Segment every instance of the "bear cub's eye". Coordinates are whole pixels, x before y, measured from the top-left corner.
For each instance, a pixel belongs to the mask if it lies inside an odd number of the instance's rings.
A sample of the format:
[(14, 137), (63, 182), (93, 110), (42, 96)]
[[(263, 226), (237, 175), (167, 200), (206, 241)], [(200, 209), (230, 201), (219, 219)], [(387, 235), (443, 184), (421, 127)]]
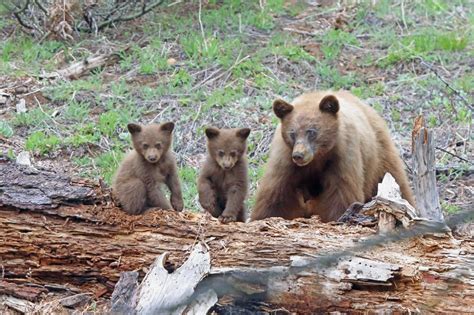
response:
[(155, 148), (157, 149), (161, 149), (161, 143), (156, 143)]
[(219, 150), (218, 153), (219, 157), (223, 157), (224, 155), (224, 151), (223, 150)]
[(308, 129), (306, 132), (309, 138), (313, 138), (316, 137), (317, 131), (314, 129)]
[(142, 145), (144, 150), (145, 148), (145, 150), (149, 148), (149, 145), (145, 143), (143, 144)]
[(231, 150), (230, 155), (232, 158), (236, 157), (237, 153), (236, 151), (232, 151)]

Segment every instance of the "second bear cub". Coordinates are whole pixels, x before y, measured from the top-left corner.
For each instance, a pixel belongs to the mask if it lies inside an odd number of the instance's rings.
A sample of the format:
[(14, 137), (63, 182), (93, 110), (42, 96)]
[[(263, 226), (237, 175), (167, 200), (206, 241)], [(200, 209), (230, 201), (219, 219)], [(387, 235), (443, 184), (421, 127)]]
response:
[[(171, 149), (172, 139), (172, 132), (174, 128), (174, 123), (169, 122), (161, 124), (151, 124), (145, 126), (131, 123), (127, 126), (131, 135), (134, 149), (126, 155), (117, 171), (113, 186), (113, 190), (117, 198), (125, 211), (131, 214), (139, 214), (144, 212), (148, 207), (157, 207), (163, 209), (173, 209), (179, 211), (183, 210), (183, 202), (180, 184), (178, 177), (177, 167), (174, 155)], [(167, 199), (162, 189), (163, 184), (167, 185), (171, 193), (171, 204)]]
[(244, 204), (248, 189), (248, 183), (246, 149), (246, 140), (251, 130), (247, 128), (237, 129), (219, 129), (210, 127), (206, 129), (208, 155), (199, 176), (198, 181), (199, 201), (202, 207), (212, 215), (219, 218), (219, 222), (226, 223), (236, 221), (245, 222), (246, 216), (246, 212)]

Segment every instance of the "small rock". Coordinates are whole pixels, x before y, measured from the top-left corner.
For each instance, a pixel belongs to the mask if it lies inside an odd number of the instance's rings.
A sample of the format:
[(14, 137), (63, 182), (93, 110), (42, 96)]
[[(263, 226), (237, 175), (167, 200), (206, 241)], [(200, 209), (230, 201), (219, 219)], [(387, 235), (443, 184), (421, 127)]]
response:
[(23, 152), (19, 153), (16, 159), (16, 163), (19, 165), (32, 166), (29, 152), (25, 151), (21, 151)]
[(25, 99), (20, 99), (18, 103), (16, 105), (16, 109), (17, 113), (25, 113), (27, 110), (26, 106), (26, 102)]
[(177, 62), (178, 61), (174, 58), (170, 58), (167, 60), (167, 64), (170, 65), (175, 65)]
[(27, 92), (28, 92), (28, 88), (24, 86), (20, 86), (20, 87), (15, 88), (15, 94), (23, 94)]
[(3, 95), (0, 95), (0, 105), (3, 105), (7, 103), (8, 99), (8, 97)]
[(81, 293), (64, 298), (59, 301), (62, 306), (70, 308), (73, 308), (84, 305), (91, 301), (92, 297), (90, 294), (86, 293)]

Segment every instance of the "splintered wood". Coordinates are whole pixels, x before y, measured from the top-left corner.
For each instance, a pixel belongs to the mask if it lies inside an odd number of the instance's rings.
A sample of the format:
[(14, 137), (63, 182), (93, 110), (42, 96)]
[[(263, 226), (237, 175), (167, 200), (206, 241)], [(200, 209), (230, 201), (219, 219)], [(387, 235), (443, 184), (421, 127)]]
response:
[[(140, 216), (127, 215), (113, 204), (106, 190), (87, 181), (73, 182), (68, 178), (50, 171), (35, 170), (0, 160), (1, 171), (9, 176), (0, 178), (0, 262), (2, 274), (0, 293), (37, 303), (46, 296), (62, 298), (85, 293), (84, 298), (109, 297), (123, 272), (133, 272), (123, 290), (113, 296), (122, 298), (125, 305), (137, 294), (133, 289), (127, 296), (126, 291), (142, 281), (141, 298), (147, 301), (159, 300), (173, 291), (164, 290), (163, 295), (146, 294), (146, 289), (169, 283), (192, 297), (185, 310), (207, 309), (216, 296), (219, 300), (213, 309), (242, 306), (255, 311), (281, 309), (299, 313), (337, 311), (388, 310), (404, 312), (472, 312), (474, 303), (472, 263), (473, 243), (471, 239), (455, 239), (446, 234), (416, 236), (403, 234), (405, 229), (398, 229), (397, 237), (377, 235), (373, 229), (360, 226), (321, 223), (317, 217), (289, 221), (277, 218), (249, 223), (222, 224), (206, 214), (155, 210)], [(194, 269), (184, 262), (197, 250), (202, 258), (210, 259), (210, 267)], [(146, 271), (160, 269), (156, 284), (150, 274), (143, 283)], [(182, 272), (189, 269), (195, 276), (191, 282)], [(157, 264), (150, 266), (163, 253), (168, 253)], [(17, 303), (19, 308), (29, 308), (29, 303)], [(34, 203), (27, 200), (30, 189)], [(164, 274), (163, 266), (172, 273)]]

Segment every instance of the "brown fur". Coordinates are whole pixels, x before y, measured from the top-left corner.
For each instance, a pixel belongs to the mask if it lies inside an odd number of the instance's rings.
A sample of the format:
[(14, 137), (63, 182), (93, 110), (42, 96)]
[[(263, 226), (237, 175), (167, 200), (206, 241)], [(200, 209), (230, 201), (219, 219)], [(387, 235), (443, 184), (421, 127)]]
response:
[(247, 163), (246, 154), (246, 140), (250, 132), (249, 128), (237, 129), (225, 129), (207, 128), (206, 130), (208, 153), (207, 158), (201, 170), (198, 180), (199, 201), (202, 207), (212, 215), (219, 218), (222, 223), (237, 221), (245, 222), (246, 216), (246, 210), (244, 204), (248, 189)]
[[(172, 132), (174, 128), (174, 124), (170, 122), (159, 125), (157, 124), (152, 124), (145, 126), (134, 124), (129, 124), (128, 128), (132, 136), (132, 140), (134, 149), (126, 155), (118, 169), (113, 184), (113, 189), (116, 196), (122, 206), (123, 210), (131, 214), (138, 214), (143, 213), (148, 207), (157, 207), (163, 209), (174, 209), (180, 212), (183, 208), (183, 203), (181, 189), (174, 154), (171, 149), (172, 141)], [(163, 184), (167, 185), (171, 193), (171, 204), (167, 199), (162, 189)]]
[(275, 101), (273, 106), (275, 114), (282, 120), (276, 131), (271, 146), (270, 156), (264, 176), (260, 183), (251, 219), (256, 220), (274, 216), (290, 219), (298, 217), (308, 217), (315, 214), (319, 215), (323, 221), (337, 220), (353, 202), (366, 202), (376, 193), (377, 185), (386, 172), (390, 172), (400, 186), (403, 197), (414, 206), (414, 198), (401, 160), (384, 121), (373, 109), (348, 92), (344, 91), (334, 92), (333, 91), (306, 93), (295, 99), (291, 105), (282, 100)]

